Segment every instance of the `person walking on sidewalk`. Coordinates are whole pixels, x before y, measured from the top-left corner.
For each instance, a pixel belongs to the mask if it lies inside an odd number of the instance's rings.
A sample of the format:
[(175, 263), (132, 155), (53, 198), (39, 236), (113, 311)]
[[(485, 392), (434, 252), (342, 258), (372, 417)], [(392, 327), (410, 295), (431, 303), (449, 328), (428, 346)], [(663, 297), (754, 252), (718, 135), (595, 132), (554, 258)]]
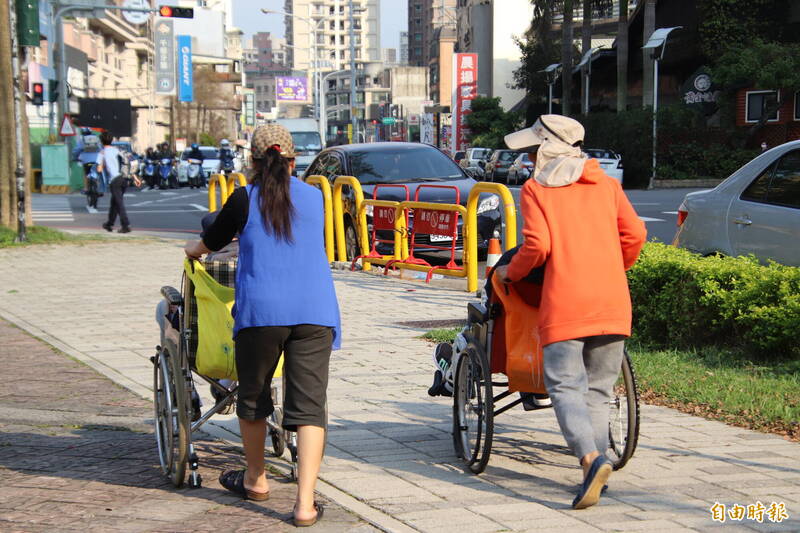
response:
[[(116, 221), (117, 215), (119, 215), (121, 227), (117, 232), (122, 233), (129, 233), (131, 229), (124, 203), (124, 193), (128, 186), (128, 178), (121, 173), (121, 157), (124, 157), (116, 147), (112, 145), (113, 136), (108, 130), (101, 134), (100, 140), (103, 146), (98, 163), (99, 167), (109, 184), (111, 192), (111, 198), (107, 221), (101, 225), (107, 231), (111, 232)], [(133, 177), (134, 182), (137, 187), (141, 184), (138, 177)]]
[(312, 526), (322, 515), (322, 507), (314, 501), (314, 492), (323, 452), (326, 418), (326, 395), (331, 350), (340, 348), (341, 336), (339, 308), (323, 241), (323, 201), (319, 190), (291, 176), (295, 166), (295, 154), (291, 133), (280, 125), (270, 124), (256, 129), (251, 142), (252, 164), (250, 184), (233, 192), (201, 240), (188, 242), (184, 251), (191, 260), (222, 248), (239, 233), (239, 255), (235, 286), (234, 325), (235, 357), (239, 386), (237, 410), (247, 466), (246, 470), (223, 472), (219, 481), (223, 487), (248, 499), (265, 500), (269, 498), (269, 486), (265, 474), (264, 452), (266, 433), (265, 419), (275, 410), (270, 395), (270, 384), (282, 351), (286, 385), (282, 427), (298, 433), (298, 490), (293, 515), (296, 526)]
[(545, 264), (539, 327), (543, 347), (545, 383), (564, 437), (583, 468), (583, 483), (572, 505), (577, 510), (597, 503), (613, 468), (605, 453), (608, 447), (609, 401), (622, 364), (624, 340), (631, 332), (631, 302), (625, 271), (635, 263), (646, 238), (646, 231), (618, 182), (605, 174), (595, 159), (587, 159), (581, 150), (585, 130), (578, 121), (559, 115), (542, 115), (533, 126), (506, 136), (505, 141), (509, 148), (528, 152), (530, 160), (535, 162), (533, 174), (521, 190), (521, 209), (524, 220), (524, 243), (508, 265), (497, 268), (497, 274), (507, 282), (519, 281), (535, 268)]

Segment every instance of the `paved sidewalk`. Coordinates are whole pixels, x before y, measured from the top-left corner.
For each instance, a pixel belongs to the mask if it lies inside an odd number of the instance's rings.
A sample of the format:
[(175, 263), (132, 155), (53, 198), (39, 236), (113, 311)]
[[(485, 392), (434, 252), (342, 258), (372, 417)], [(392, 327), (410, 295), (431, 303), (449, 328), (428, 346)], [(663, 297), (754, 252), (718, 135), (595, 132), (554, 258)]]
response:
[[(197, 442), (206, 488), (176, 490), (160, 473), (151, 426), (152, 404), (0, 319), (0, 379), (4, 385), (0, 398), (0, 531), (94, 531), (101, 532), (286, 531), (296, 529), (290, 524), (295, 488), (286, 478), (271, 479), (271, 499), (266, 502), (246, 502), (219, 487), (215, 481), (222, 470), (244, 464), (239, 447), (204, 437)], [(378, 531), (358, 517), (321, 497), (326, 507), (325, 520), (314, 531)]]
[[(464, 319), (467, 293), (338, 270), (334, 275), (344, 319), (344, 349), (334, 354), (329, 395), (331, 427), (320, 491), (386, 529), (397, 531), (633, 531), (637, 530), (704, 531), (720, 526), (735, 531), (800, 531), (800, 445), (776, 437), (697, 418), (662, 407), (643, 406), (640, 444), (630, 464), (612, 476), (609, 490), (599, 506), (585, 511), (572, 511), (569, 506), (581, 476), (575, 460), (568, 455), (552, 412), (512, 410), (496, 418), (494, 451), (486, 472), (480, 476), (464, 473), (451, 448), (451, 400), (426, 395), (432, 374), (431, 345), (417, 338), (423, 331), (399, 324), (410, 320)], [(121, 243), (0, 250), (0, 314), (148, 398), (152, 372), (149, 361), (158, 332), (153, 316), (161, 284), (179, 285), (183, 242), (167, 241), (152, 243)], [(757, 503), (784, 502), (790, 518), (780, 523), (727, 520), (723, 525), (712, 522), (709, 508), (715, 503), (748, 505)], [(221, 417), (210, 428), (235, 440), (235, 421)]]

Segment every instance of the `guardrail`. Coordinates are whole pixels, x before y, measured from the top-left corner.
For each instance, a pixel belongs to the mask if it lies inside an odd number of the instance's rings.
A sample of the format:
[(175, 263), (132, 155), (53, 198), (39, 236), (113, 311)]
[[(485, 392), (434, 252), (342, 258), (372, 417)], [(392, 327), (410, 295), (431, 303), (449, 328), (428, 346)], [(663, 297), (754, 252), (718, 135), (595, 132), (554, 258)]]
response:
[[(235, 190), (237, 184), (241, 187), (245, 187), (247, 183), (245, 176), (241, 173), (237, 172), (233, 172), (227, 175), (227, 197), (231, 196)], [(224, 205), (225, 201), (221, 203)]]
[[(477, 210), (481, 193), (493, 193), (498, 194), (503, 205), (503, 220), (504, 232), (502, 241), (504, 250), (508, 250), (516, 246), (517, 229), (516, 220), (516, 208), (513, 197), (507, 187), (501, 184), (488, 182), (479, 182), (471, 189), (467, 204), (467, 216), (464, 224), (465, 228), (473, 228), (472, 232), (465, 232), (464, 247), (477, 250)], [(477, 261), (467, 263), (468, 276), (467, 276), (468, 286), (467, 290), (472, 293), (478, 289), (478, 274)]]
[[(363, 191), (359, 180), (352, 176), (338, 176), (334, 182), (333, 197), (333, 211), (338, 261), (347, 262), (347, 256), (345, 233), (344, 210), (342, 195), (343, 186), (349, 186), (353, 188), (357, 218), (354, 222), (357, 242), (361, 250), (366, 253), (369, 249), (369, 245), (367, 233), (367, 223), (365, 210), (360, 209), (364, 201)], [(363, 270), (369, 270), (371, 265), (368, 261), (362, 261)]]
[(225, 180), (225, 176), (221, 174), (212, 174), (209, 179), (208, 184), (208, 204), (209, 212), (213, 212), (217, 211), (217, 196), (216, 192), (219, 184), (220, 198), (220, 207), (226, 203), (228, 196), (228, 188)]
[(324, 212), (324, 233), (326, 253), (329, 264), (335, 261), (334, 254), (335, 250), (334, 241), (334, 222), (332, 204), (332, 195), (329, 181), (327, 177), (318, 175), (313, 175), (305, 178), (305, 182), (311, 185), (319, 186), (323, 196)]

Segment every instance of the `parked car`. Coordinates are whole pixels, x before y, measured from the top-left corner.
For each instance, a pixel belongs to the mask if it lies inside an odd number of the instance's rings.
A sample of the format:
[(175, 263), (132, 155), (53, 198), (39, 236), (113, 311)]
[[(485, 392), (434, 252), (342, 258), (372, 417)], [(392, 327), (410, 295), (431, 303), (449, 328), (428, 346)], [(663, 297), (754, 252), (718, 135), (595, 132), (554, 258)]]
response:
[(528, 153), (521, 153), (513, 162), (508, 171), (507, 183), (517, 185), (523, 184), (526, 180), (530, 178), (534, 165), (534, 163), (530, 161)]
[(597, 159), (603, 171), (608, 175), (621, 183), (623, 182), (623, 165), (620, 155), (610, 150), (602, 149), (595, 149), (590, 148), (582, 150), (591, 158)]
[[(220, 157), (218, 148), (211, 146), (201, 146), (200, 149), (204, 157), (203, 162), (203, 170), (206, 180), (210, 179), (211, 174), (218, 173), (220, 165)], [(189, 165), (188, 156), (189, 149), (182, 151), (179, 161), (177, 172), (177, 177), (179, 185), (189, 185), (188, 175), (187, 174)]]
[[(337, 177), (343, 175), (355, 176), (362, 185), (365, 198), (372, 198), (374, 187), (379, 184), (407, 185), (411, 201), (420, 185), (439, 185), (452, 186), (459, 190), (460, 204), (466, 206), (470, 190), (477, 182), (469, 176), (444, 153), (432, 146), (418, 143), (392, 142), (335, 146), (323, 150), (305, 172), (304, 178), (313, 175), (326, 176), (332, 184)], [(500, 198), (494, 194), (481, 194), (478, 210), (478, 250), (485, 250), (488, 246), (488, 241), (501, 227)], [(351, 188), (344, 188), (345, 205), (345, 234), (348, 259), (360, 254), (355, 226), (356, 215), (354, 197)], [(422, 188), (419, 196), (420, 202), (455, 203), (455, 188)], [(405, 201), (405, 192), (399, 187), (380, 189), (379, 200)], [(445, 236), (418, 235), (416, 242), (423, 245), (435, 242), (440, 246), (453, 240)], [(459, 217), (457, 249), (463, 246), (463, 222)], [(379, 238), (392, 240), (392, 231), (379, 232)], [(368, 224), (372, 224), (372, 210), (367, 209)], [(388, 245), (378, 250), (387, 254), (392, 247)], [(413, 227), (413, 217), (409, 224)]]
[(464, 158), (459, 163), (460, 166), (465, 169), (472, 168), (478, 168), (483, 172), (483, 165), (487, 159), (491, 156), (492, 150), (488, 148), (474, 147), (466, 150)]
[(678, 210), (678, 230), (672, 244), (705, 255), (720, 253), (732, 256), (752, 254), (762, 261), (773, 260), (790, 266), (800, 266), (800, 166), (800, 141), (793, 141), (767, 151), (746, 164), (714, 189), (687, 194)]
[(493, 152), (490, 158), (485, 165), (485, 176), (486, 181), (507, 183), (508, 169), (521, 152), (515, 150), (501, 149)]

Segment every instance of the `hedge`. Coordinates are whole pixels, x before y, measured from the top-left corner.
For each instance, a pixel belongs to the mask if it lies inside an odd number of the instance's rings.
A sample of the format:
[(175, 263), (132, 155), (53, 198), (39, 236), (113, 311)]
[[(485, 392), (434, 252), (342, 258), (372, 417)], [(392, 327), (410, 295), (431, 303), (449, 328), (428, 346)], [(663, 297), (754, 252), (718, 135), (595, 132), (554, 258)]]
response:
[(742, 349), (754, 355), (772, 358), (781, 358), (800, 355), (800, 269), (773, 263), (762, 265), (754, 257), (702, 257), (685, 250), (658, 243), (647, 243), (638, 261), (628, 274), (633, 308), (634, 336), (649, 344), (663, 347), (688, 348), (712, 345)]

